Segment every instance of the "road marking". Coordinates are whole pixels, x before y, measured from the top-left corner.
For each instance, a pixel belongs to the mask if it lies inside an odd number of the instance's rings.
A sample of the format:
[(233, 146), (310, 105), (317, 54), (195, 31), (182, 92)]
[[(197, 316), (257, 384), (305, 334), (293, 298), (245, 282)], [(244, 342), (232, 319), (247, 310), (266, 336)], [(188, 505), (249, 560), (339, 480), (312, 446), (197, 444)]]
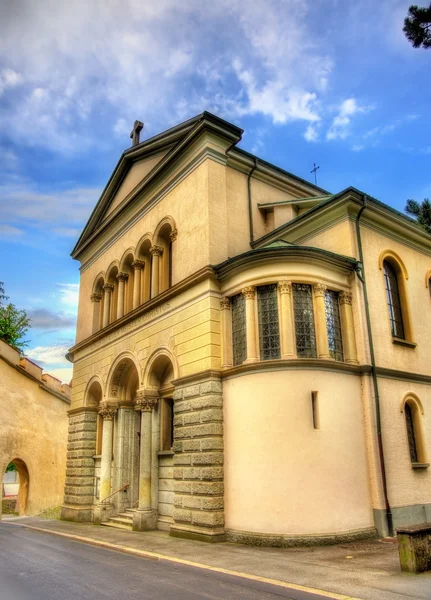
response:
[(86, 537), (25, 524), (14, 522), (2, 522), (15, 526), (22, 527), (40, 532), (53, 534), (62, 537), (88, 544), (109, 549), (118, 551), (153, 560), (160, 560), (183, 565), (251, 580), (276, 586), (319, 595), (332, 600), (362, 600), (359, 598), (350, 596), (326, 591), (297, 584), (285, 582), (256, 575), (208, 565), (157, 553), (111, 543)]

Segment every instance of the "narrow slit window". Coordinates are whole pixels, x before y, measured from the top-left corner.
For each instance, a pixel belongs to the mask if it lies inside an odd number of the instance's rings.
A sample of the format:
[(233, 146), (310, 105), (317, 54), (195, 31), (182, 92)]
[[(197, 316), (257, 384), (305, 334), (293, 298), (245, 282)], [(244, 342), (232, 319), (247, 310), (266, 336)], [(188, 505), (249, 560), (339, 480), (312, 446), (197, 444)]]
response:
[(292, 284), (293, 293), (294, 313), (296, 341), (297, 356), (303, 358), (316, 358), (316, 343), (314, 322), (313, 307), (312, 289), (310, 285), (302, 284)]
[(344, 361), (343, 351), (342, 336), (340, 316), (339, 308), (338, 293), (331, 290), (326, 290), (325, 295), (325, 305), (326, 321), (328, 341), (329, 351), (332, 358), (339, 361)]
[(319, 409), (318, 392), (316, 391), (312, 391), (311, 394), (312, 412), (313, 424), (313, 428), (317, 430), (320, 429), (320, 418)]
[(402, 308), (398, 282), (398, 276), (393, 266), (386, 260), (383, 263), (387, 299), (392, 336), (402, 339), (405, 338), (402, 314)]
[(274, 284), (272, 285), (261, 286), (257, 288), (258, 308), (259, 332), (260, 354), (261, 360), (280, 359), (280, 346), (279, 323), (278, 313), (277, 286)]
[(245, 304), (245, 300), (243, 294), (237, 294), (231, 298), (232, 314), (232, 331), (233, 353), (233, 365), (240, 365), (245, 360), (247, 355), (246, 340), (246, 325)]
[(408, 440), (410, 456), (411, 463), (418, 463), (418, 456), (415, 431), (412, 410), (409, 404), (406, 401), (405, 408), (405, 415), (407, 431)]

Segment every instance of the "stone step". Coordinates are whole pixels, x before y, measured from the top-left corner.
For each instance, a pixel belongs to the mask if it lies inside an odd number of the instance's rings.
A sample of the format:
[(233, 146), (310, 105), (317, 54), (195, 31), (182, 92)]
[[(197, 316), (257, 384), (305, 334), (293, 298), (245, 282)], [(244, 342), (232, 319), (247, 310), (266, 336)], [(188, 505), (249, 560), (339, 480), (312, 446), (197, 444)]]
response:
[(103, 526), (116, 528), (125, 530), (132, 531), (132, 525), (131, 523), (127, 524), (123, 524), (115, 522), (109, 521), (105, 522), (102, 522), (101, 525)]
[(120, 512), (122, 513), (118, 513), (117, 517), (120, 517), (131, 520), (133, 519), (133, 513), (125, 512)]
[(110, 522), (127, 525), (131, 525), (132, 523), (132, 519), (130, 518), (126, 518), (119, 515), (120, 516), (114, 517), (112, 517), (108, 519), (108, 522)]

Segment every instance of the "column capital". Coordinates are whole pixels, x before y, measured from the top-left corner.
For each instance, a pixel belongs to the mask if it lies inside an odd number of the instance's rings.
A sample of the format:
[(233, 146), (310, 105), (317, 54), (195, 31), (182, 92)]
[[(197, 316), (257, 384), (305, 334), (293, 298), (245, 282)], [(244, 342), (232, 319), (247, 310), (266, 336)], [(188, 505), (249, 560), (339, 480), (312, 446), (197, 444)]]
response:
[(143, 389), (136, 391), (135, 398), (135, 410), (142, 412), (151, 412), (156, 406), (158, 402), (158, 395), (156, 391), (150, 391)]
[(127, 273), (123, 272), (119, 272), (116, 277), (118, 281), (123, 281), (123, 282), (127, 281), (127, 280), (129, 276)]
[(102, 298), (102, 294), (98, 293), (94, 293), (90, 295), (91, 302), (100, 302)]
[(338, 295), (340, 305), (346, 304), (351, 305), (352, 303), (352, 293), (349, 291), (341, 291)]
[(106, 283), (103, 285), (103, 289), (107, 292), (109, 293), (113, 291), (114, 287), (114, 285), (112, 284)]
[(160, 257), (161, 256), (163, 252), (163, 248), (162, 247), (157, 245), (153, 245), (150, 249), (149, 251), (152, 256), (156, 256)]
[(292, 292), (292, 284), (290, 281), (284, 280), (280, 280), (278, 283), (278, 288), (280, 292), (280, 294), (291, 294)]
[(178, 233), (177, 229), (174, 229), (169, 235), (171, 242), (174, 242), (177, 238)]
[(145, 261), (139, 260), (135, 260), (132, 264), (131, 266), (136, 270), (140, 270), (144, 269), (145, 265)]
[(319, 297), (324, 296), (327, 289), (326, 285), (321, 283), (314, 283), (313, 286), (314, 297)]
[(223, 310), (231, 310), (231, 302), (229, 297), (222, 297), (220, 300), (220, 309)]
[(247, 299), (254, 299), (255, 297), (255, 286), (247, 286), (241, 290), (241, 292), (245, 297)]
[(115, 405), (108, 404), (108, 403), (104, 401), (100, 403), (99, 410), (99, 415), (105, 420), (113, 420), (117, 411), (117, 406)]

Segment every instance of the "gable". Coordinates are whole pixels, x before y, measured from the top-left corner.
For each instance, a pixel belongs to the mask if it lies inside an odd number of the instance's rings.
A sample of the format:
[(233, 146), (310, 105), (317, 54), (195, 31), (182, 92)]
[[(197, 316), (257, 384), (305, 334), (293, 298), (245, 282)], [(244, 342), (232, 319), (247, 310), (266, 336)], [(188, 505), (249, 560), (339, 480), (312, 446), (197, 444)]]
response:
[(160, 161), (167, 153), (169, 150), (165, 150), (152, 156), (138, 161), (132, 165), (113, 197), (104, 215), (102, 220), (104, 220), (117, 208), (126, 197), (144, 178)]

